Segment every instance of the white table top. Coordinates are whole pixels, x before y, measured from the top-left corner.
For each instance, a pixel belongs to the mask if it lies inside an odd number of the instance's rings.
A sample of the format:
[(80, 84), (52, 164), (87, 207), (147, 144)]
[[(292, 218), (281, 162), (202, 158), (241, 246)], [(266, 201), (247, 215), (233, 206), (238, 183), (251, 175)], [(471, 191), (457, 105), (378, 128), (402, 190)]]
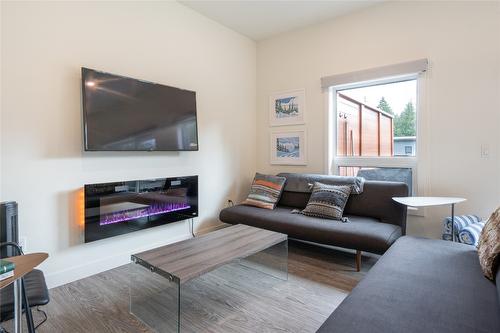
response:
[(392, 199), (397, 202), (407, 206), (416, 207), (434, 206), (455, 204), (466, 201), (466, 198), (448, 197), (393, 197)]

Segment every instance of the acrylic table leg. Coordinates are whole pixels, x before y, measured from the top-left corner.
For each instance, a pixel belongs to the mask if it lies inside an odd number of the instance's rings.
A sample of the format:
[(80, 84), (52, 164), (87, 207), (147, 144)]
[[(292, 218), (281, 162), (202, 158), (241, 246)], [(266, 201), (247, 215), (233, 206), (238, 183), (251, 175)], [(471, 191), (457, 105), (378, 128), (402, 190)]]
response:
[(138, 264), (132, 263), (129, 270), (130, 278), (130, 313), (152, 329), (157, 332), (166, 333), (176, 333), (180, 332), (180, 283), (173, 278), (161, 275)]
[(240, 264), (251, 268), (272, 276), (279, 279), (284, 280), (288, 280), (288, 239), (273, 246), (241, 260)]

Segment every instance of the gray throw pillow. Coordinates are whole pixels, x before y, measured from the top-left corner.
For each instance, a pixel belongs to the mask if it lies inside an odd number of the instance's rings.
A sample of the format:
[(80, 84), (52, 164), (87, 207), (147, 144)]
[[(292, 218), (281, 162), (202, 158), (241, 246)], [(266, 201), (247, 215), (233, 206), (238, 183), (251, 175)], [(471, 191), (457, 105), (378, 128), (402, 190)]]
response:
[(310, 198), (307, 205), (300, 213), (307, 216), (311, 216), (329, 219), (342, 220), (343, 212), (344, 209), (350, 194), (352, 190), (352, 186), (344, 185), (329, 185), (317, 182), (315, 182), (313, 188)]

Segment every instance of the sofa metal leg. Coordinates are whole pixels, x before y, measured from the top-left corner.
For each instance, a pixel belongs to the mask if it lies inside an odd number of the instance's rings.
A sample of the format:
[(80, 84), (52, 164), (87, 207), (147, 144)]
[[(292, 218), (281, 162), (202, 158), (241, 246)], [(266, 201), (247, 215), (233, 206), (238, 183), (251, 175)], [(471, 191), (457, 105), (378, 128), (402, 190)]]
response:
[(356, 250), (356, 266), (357, 272), (359, 272), (361, 268), (361, 252), (360, 250)]

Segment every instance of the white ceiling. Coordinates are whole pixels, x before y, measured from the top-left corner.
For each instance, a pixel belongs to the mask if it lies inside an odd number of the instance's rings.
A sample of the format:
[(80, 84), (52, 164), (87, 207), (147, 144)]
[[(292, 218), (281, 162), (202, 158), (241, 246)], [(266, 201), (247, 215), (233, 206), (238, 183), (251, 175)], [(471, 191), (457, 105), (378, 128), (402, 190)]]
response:
[(255, 0), (251, 1), (229, 0), (222, 1), (202, 0), (180, 0), (179, 2), (204, 15), (234, 30), (255, 40), (262, 40), (277, 34), (314, 24), (370, 6), (384, 0), (350, 1), (339, 1), (335, 0), (325, 1), (295, 1), (291, 0), (271, 1)]

